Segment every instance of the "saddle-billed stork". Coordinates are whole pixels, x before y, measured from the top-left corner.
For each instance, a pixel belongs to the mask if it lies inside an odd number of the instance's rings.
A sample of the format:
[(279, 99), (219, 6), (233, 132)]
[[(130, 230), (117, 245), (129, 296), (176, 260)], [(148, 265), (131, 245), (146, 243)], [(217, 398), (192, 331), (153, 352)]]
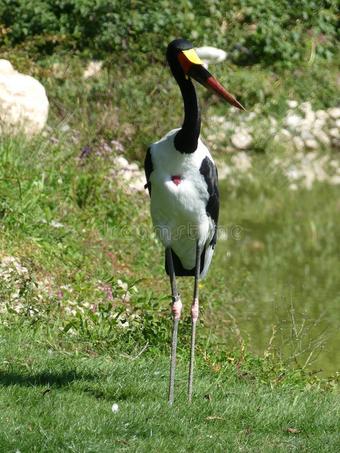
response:
[(188, 399), (192, 399), (196, 323), (199, 315), (198, 280), (205, 277), (211, 262), (217, 238), (217, 228), (219, 209), (219, 199), (217, 170), (209, 151), (200, 138), (201, 119), (198, 101), (192, 78), (207, 88), (211, 88), (215, 93), (234, 106), (243, 109), (242, 105), (205, 69), (192, 44), (184, 39), (176, 39), (168, 45), (166, 56), (172, 73), (180, 88), (184, 104), (184, 120), (181, 128), (175, 129), (150, 146), (147, 152), (144, 164), (148, 190), (151, 198), (151, 216), (158, 237), (165, 247), (165, 269), (170, 278), (172, 297), (173, 328), (172, 337), (169, 392), (169, 403), (173, 405), (178, 325), (181, 316), (182, 304), (176, 283), (176, 276), (194, 276), (194, 291), (191, 309), (192, 329), (188, 389)]

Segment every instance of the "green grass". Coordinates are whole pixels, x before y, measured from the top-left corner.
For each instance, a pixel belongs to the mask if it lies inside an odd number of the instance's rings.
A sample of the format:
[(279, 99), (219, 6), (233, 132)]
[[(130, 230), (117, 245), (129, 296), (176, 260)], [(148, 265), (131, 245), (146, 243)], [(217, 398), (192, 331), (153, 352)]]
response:
[[(166, 401), (168, 370), (168, 358), (162, 355), (133, 357), (127, 358), (119, 353), (115, 355), (88, 353), (75, 345), (62, 345), (43, 331), (33, 332), (25, 328), (19, 332), (0, 328), (0, 415), (1, 429), (0, 438), (1, 452), (48, 452), (171, 451), (247, 451), (251, 452), (292, 451), (298, 448), (302, 451), (336, 451), (340, 444), (339, 422), (340, 408), (339, 396), (329, 391), (308, 389), (303, 379), (298, 378), (286, 383), (263, 384), (256, 376), (242, 372), (242, 367), (226, 362), (220, 370), (214, 370), (200, 359), (196, 378), (195, 397), (192, 405), (188, 405), (186, 399), (186, 361), (182, 358), (179, 362), (175, 405), (171, 409)], [(119, 404), (119, 412), (113, 413), (111, 409), (113, 403)]]

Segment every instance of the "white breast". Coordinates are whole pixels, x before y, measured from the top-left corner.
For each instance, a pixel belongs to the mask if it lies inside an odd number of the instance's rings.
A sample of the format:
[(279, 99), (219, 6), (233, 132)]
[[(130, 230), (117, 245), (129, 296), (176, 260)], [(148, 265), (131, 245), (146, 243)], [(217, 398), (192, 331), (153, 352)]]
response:
[[(151, 216), (158, 236), (165, 247), (170, 246), (180, 259), (184, 268), (191, 269), (195, 266), (195, 259), (196, 241), (198, 240), (201, 247), (211, 240), (214, 228), (213, 222), (206, 212), (206, 207), (209, 197), (206, 182), (199, 170), (203, 159), (208, 156), (211, 160), (211, 155), (203, 143), (199, 141), (197, 150), (190, 154), (182, 154), (174, 148), (174, 137), (178, 129), (170, 132), (159, 141), (151, 146), (151, 152), (153, 167), (153, 171), (150, 178), (152, 188), (151, 193)], [(181, 176), (181, 183), (177, 185), (172, 181), (171, 176)]]

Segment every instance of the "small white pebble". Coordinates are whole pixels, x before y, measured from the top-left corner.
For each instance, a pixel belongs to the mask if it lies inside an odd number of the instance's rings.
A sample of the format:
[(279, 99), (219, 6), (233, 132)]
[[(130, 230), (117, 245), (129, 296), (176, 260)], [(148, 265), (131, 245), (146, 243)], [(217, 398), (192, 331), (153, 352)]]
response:
[(298, 102), (295, 100), (287, 100), (287, 103), (289, 107), (290, 108), (294, 109), (295, 108), (298, 106)]
[(119, 407), (117, 403), (114, 403), (112, 406), (112, 411), (113, 413), (117, 413), (119, 411)]

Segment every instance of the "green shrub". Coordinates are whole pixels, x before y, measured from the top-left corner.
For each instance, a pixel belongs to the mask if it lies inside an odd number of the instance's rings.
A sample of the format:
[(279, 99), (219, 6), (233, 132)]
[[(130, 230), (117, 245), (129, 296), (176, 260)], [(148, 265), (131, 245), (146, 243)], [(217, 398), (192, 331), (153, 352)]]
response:
[(152, 57), (163, 58), (165, 45), (174, 37), (183, 36), (194, 41), (196, 45), (210, 44), (230, 51), (233, 59), (238, 63), (264, 62), (264, 64), (283, 63), (288, 66), (312, 56), (316, 53), (328, 59), (335, 53), (337, 10), (335, 0), (314, 1), (310, 0), (232, 0), (228, 2), (217, 0), (181, 0), (174, 2), (167, 0), (154, 1), (150, 0), (95, 0), (0, 0), (0, 45), (14, 45), (22, 43), (37, 52), (50, 53), (56, 45), (87, 53), (93, 56), (102, 56), (108, 53), (126, 53), (130, 59), (144, 60)]

